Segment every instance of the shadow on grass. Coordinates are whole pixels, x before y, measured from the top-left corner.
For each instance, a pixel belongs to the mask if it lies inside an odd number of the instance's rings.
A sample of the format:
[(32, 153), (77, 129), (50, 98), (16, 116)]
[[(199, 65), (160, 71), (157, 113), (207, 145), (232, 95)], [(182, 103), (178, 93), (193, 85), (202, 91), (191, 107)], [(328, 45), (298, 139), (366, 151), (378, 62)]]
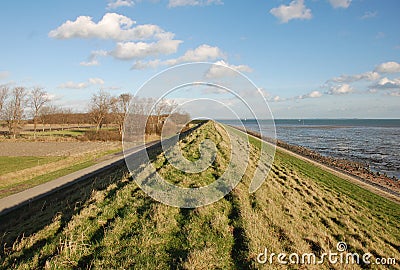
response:
[[(42, 248), (45, 244), (60, 233), (68, 223), (74, 215), (78, 214), (86, 205), (90, 199), (93, 191), (98, 191), (106, 189), (109, 185), (117, 183), (117, 187), (108, 194), (109, 197), (113, 197), (119, 189), (123, 188), (128, 182), (121, 182), (129, 172), (123, 159), (107, 167), (91, 173), (66, 185), (58, 190), (43, 196), (40, 198), (27, 203), (1, 216), (0, 217), (0, 243), (3, 248), (0, 251), (0, 262), (3, 262), (7, 253), (11, 250), (12, 246), (22, 238), (28, 237), (44, 228), (53, 222), (57, 216), (61, 216), (61, 223), (60, 227), (55, 234), (34, 244), (31, 248), (23, 249), (21, 253), (12, 259), (19, 261), (24, 261), (32, 256), (35, 250)], [(158, 143), (132, 155), (128, 162), (132, 162), (133, 166), (138, 166), (142, 164), (147, 160), (147, 155), (152, 161), (162, 152), (161, 143)], [(201, 124), (191, 129), (180, 134), (178, 138), (183, 139), (193, 131), (203, 125)], [(145, 205), (143, 211), (147, 211), (148, 205)], [(99, 232), (95, 239), (102, 237)], [(88, 260), (84, 259), (83, 263)]]

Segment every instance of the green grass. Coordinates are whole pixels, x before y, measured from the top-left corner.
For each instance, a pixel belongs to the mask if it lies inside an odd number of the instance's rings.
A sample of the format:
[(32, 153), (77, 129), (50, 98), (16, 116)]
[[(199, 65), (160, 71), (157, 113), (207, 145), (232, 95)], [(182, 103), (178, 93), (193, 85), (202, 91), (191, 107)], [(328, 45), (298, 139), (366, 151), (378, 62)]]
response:
[[(106, 187), (96, 188), (86, 184), (84, 192), (89, 199), (74, 201), (73, 197), (79, 197), (76, 191), (70, 193), (66, 191), (64, 199), (70, 206), (57, 211), (46, 226), (39, 226), (41, 217), (48, 215), (57, 205), (45, 208), (37, 215), (19, 222), (16, 228), (21, 234), (36, 226), (34, 233), (26, 233), (24, 237), (5, 244), (3, 253), (0, 257), (0, 268), (9, 269), (85, 269), (89, 268), (120, 269), (288, 269), (275, 263), (270, 267), (256, 263), (256, 256), (266, 248), (271, 252), (320, 253), (330, 251), (335, 252), (337, 241), (346, 241), (350, 252), (372, 253), (373, 257), (394, 257), (399, 260), (400, 237), (399, 232), (400, 211), (398, 205), (374, 194), (295, 157), (278, 151), (270, 173), (261, 188), (251, 195), (247, 192), (261, 141), (251, 144), (250, 163), (242, 180), (230, 194), (210, 205), (194, 209), (181, 209), (167, 206), (153, 200), (138, 187), (133, 179), (114, 171), (100, 179), (96, 179), (95, 183), (107, 182)], [(184, 156), (196, 160), (198, 142), (205, 138), (212, 139), (217, 145), (220, 165), (227, 163), (226, 137), (210, 122), (181, 141)], [(173, 169), (164, 159), (164, 154), (159, 154), (153, 162), (167, 180), (184, 186), (193, 184), (202, 185), (209, 183), (207, 170), (188, 179)], [(342, 269), (341, 265), (335, 266), (327, 263), (313, 267), (289, 266), (289, 269)], [(211, 169), (214, 178), (223, 172), (223, 167), (215, 163)], [(353, 265), (348, 269), (366, 269), (365, 265)], [(392, 269), (400, 269), (397, 264)]]
[(58, 178), (80, 170), (91, 166), (95, 164), (94, 160), (89, 160), (87, 161), (73, 165), (69, 167), (65, 168), (49, 173), (42, 175), (40, 175), (28, 180), (13, 184), (7, 186), (2, 189), (0, 195), (0, 199), (8, 196), (22, 191), (38, 185), (54, 180)]
[(25, 169), (58, 161), (64, 159), (64, 157), (18, 157), (0, 156), (0, 175), (2, 175), (13, 172), (19, 171)]
[[(58, 178), (72, 173), (83, 169), (91, 166), (97, 163), (97, 160), (105, 156), (117, 153), (123, 150), (120, 149), (113, 149), (115, 150), (110, 150), (91, 156), (86, 157), (86, 159), (80, 162), (65, 168), (48, 173), (43, 174), (35, 177), (31, 179), (13, 184), (8, 185), (0, 189), (0, 198), (3, 198), (41, 184), (54, 180)], [(63, 159), (62, 157), (54, 157), (55, 161)], [(37, 164), (33, 166), (32, 167), (36, 166)]]
[[(395, 216), (400, 216), (400, 208), (398, 204), (382, 197), (372, 192), (354, 184), (346, 180), (332, 174), (306, 161), (294, 157), (288, 154), (278, 151), (279, 158), (284, 159), (288, 163), (298, 168), (300, 173), (307, 177), (311, 178), (327, 187), (328, 188), (342, 194), (346, 195), (371, 209), (378, 211), (386, 210), (386, 208), (391, 209), (385, 214), (395, 214)], [(381, 208), (385, 206), (384, 210)]]
[[(43, 132), (39, 130), (36, 132), (36, 136), (39, 137), (48, 137), (52, 136), (69, 137), (77, 137), (83, 135), (89, 129), (76, 129), (72, 130), (65, 130), (47, 131)], [(34, 132), (28, 131), (30, 132), (22, 132), (21, 135), (28, 136), (34, 136)]]

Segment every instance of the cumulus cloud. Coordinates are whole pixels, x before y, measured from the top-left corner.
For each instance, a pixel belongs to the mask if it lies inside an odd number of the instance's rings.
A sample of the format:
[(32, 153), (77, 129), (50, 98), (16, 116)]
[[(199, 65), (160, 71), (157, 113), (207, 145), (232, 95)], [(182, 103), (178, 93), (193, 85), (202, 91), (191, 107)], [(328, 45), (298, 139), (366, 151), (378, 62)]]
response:
[(315, 90), (316, 91), (313, 91), (304, 95), (301, 95), (296, 98), (297, 99), (315, 98), (318, 98), (322, 97), (323, 94), (319, 91)]
[(156, 56), (162, 54), (166, 55), (176, 53), (178, 49), (179, 45), (183, 41), (177, 40), (162, 40), (150, 43), (142, 42), (121, 42), (117, 43), (116, 48), (108, 54), (118, 59), (124, 60), (145, 58), (151, 56)]
[(82, 89), (87, 88), (94, 85), (103, 85), (105, 81), (100, 78), (89, 78), (87, 82), (84, 82), (76, 83), (72, 81), (69, 81), (58, 86), (58, 88), (73, 89)]
[(342, 83), (347, 83), (354, 82), (358, 81), (363, 80), (373, 81), (379, 79), (380, 77), (379, 73), (375, 72), (365, 72), (365, 73), (354, 75), (341, 75), (341, 76), (330, 79), (329, 81), (333, 82)]
[(187, 62), (192, 62), (211, 61), (220, 58), (224, 58), (226, 57), (224, 52), (219, 48), (214, 46), (206, 45), (208, 44), (204, 44), (200, 46), (193, 50), (189, 50), (182, 56), (171, 62), (177, 62), (173, 64), (175, 64)]
[(307, 95), (308, 97), (313, 98), (318, 98), (322, 96), (322, 93), (318, 91), (313, 91), (308, 94)]
[(225, 54), (220, 48), (204, 44), (195, 49), (191, 49), (187, 51), (180, 57), (163, 61), (159, 60), (145, 61), (136, 61), (131, 69), (137, 69), (156, 68), (160, 66), (170, 66), (188, 62), (200, 62), (213, 61), (217, 59), (226, 58)]
[(371, 86), (370, 85), (370, 89), (377, 90), (383, 89), (384, 90), (390, 90), (395, 89), (400, 90), (400, 78), (388, 79), (390, 78), (384, 77), (375, 84)]
[(2, 80), (8, 78), (10, 75), (11, 74), (7, 71), (0, 71), (0, 80)]
[(286, 23), (293, 19), (310, 19), (312, 18), (312, 14), (311, 9), (307, 8), (304, 3), (304, 0), (294, 0), (288, 5), (282, 5), (276, 8), (271, 8), (270, 13), (279, 19), (281, 23)]
[(223, 4), (223, 1), (219, 0), (169, 0), (168, 7), (173, 7), (192, 6), (203, 6), (212, 5), (214, 4), (219, 5)]
[(249, 66), (245, 65), (231, 65), (226, 62), (222, 60), (219, 60), (221, 61), (217, 61), (214, 65), (213, 64), (206, 74), (206, 78), (218, 78), (237, 75), (238, 74), (234, 71), (245, 72), (252, 72), (252, 70)]
[(353, 0), (329, 0), (329, 1), (332, 6), (332, 7), (337, 8), (348, 8), (350, 5), (352, 1)]
[(393, 62), (386, 62), (379, 65), (375, 68), (375, 71), (381, 73), (400, 73), (400, 64), (392, 61)]
[(126, 16), (114, 13), (106, 13), (101, 20), (97, 23), (93, 21), (92, 17), (88, 16), (80, 16), (74, 21), (69, 20), (57, 28), (49, 32), (49, 37), (57, 39), (88, 38), (109, 39), (119, 41), (128, 41), (152, 39), (171, 39), (174, 37), (174, 33), (167, 32), (158, 26), (149, 24), (134, 26), (136, 22)]
[(113, 1), (109, 1), (109, 3), (107, 5), (107, 9), (110, 10), (116, 9), (122, 7), (132, 7), (134, 4), (135, 3), (131, 0), (117, 0)]
[(354, 92), (354, 89), (348, 84), (343, 84), (339, 85), (331, 86), (329, 90), (326, 93), (330, 95), (339, 95), (348, 94)]
[(67, 21), (56, 29), (49, 32), (49, 37), (57, 39), (63, 39), (82, 38), (86, 39), (93, 38), (112, 40), (116, 42), (115, 48), (110, 51), (99, 50), (92, 52), (86, 61), (82, 61), (79, 65), (86, 66), (94, 66), (99, 65), (98, 57), (103, 56), (111, 56), (119, 60), (140, 59), (161, 54), (168, 55), (177, 52), (179, 45), (183, 42), (180, 40), (175, 40), (173, 33), (165, 31), (157, 25), (148, 24), (142, 25), (136, 25), (135, 21), (125, 16), (114, 13), (106, 13), (98, 23), (94, 22), (92, 18), (88, 16), (80, 16), (74, 21)]

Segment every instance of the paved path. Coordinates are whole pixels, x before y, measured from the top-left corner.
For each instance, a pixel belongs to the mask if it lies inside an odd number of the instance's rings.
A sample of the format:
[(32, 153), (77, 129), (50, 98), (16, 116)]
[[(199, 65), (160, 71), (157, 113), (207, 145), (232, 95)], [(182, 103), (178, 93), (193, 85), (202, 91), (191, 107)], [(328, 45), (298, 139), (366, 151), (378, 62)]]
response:
[[(125, 161), (123, 152), (113, 155), (108, 159), (92, 166), (75, 172), (56, 179), (42, 184), (18, 193), (0, 199), (0, 216), (5, 214), (21, 206), (43, 197), (49, 194), (88, 178), (105, 171), (115, 166), (123, 164)], [(126, 154), (132, 155), (159, 142), (153, 142), (144, 146), (142, 145), (131, 148)]]

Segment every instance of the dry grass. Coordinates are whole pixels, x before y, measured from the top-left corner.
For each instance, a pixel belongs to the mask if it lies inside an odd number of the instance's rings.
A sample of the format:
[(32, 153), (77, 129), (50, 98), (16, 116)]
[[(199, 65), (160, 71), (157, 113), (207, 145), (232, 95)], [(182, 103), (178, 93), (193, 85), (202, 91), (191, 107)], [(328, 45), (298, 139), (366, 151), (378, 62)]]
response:
[[(79, 151), (72, 149), (74, 152), (67, 156), (51, 156), (43, 157), (44, 160), (50, 160), (44, 164), (37, 163), (36, 166), (31, 166), (27, 168), (23, 169), (14, 170), (10, 172), (0, 175), (0, 198), (23, 190), (53, 179), (94, 164), (100, 158), (106, 155), (120, 151), (120, 145), (115, 143), (107, 143), (103, 144), (97, 143), (95, 145), (87, 146)], [(3, 157), (17, 163), (23, 162), (26, 158), (36, 158), (32, 157), (20, 156), (22, 157)], [(38, 160), (41, 157), (37, 157)]]
[[(395, 257), (399, 261), (400, 233), (399, 227), (400, 211), (398, 205), (305, 162), (284, 153), (278, 152), (271, 172), (262, 187), (255, 194), (249, 194), (248, 189), (258, 152), (259, 142), (251, 146), (251, 156), (244, 179), (231, 193), (212, 205), (193, 209), (180, 209), (163, 205), (153, 200), (141, 191), (132, 179), (125, 177), (117, 177), (104, 189), (94, 189), (90, 196), (70, 218), (66, 218), (63, 213), (58, 213), (50, 224), (30, 235), (8, 245), (0, 261), (0, 267), (20, 269), (65, 269), (86, 268), (123, 269), (288, 269), (280, 265), (261, 265), (256, 262), (256, 256), (266, 248), (271, 252), (314, 252), (318, 254), (330, 250), (335, 251), (337, 241), (346, 241), (351, 252), (371, 252), (374, 257)], [(220, 168), (209, 168), (215, 173), (221, 173), (227, 160), (226, 139), (221, 129), (210, 122), (180, 142), (187, 158), (198, 158), (196, 138), (213, 140), (218, 146)], [(170, 181), (176, 181), (176, 176), (187, 185), (194, 184), (206, 184), (211, 179), (205, 174), (191, 178), (191, 182), (164, 163), (164, 157), (162, 153), (153, 161)], [(325, 264), (317, 267), (291, 265), (290, 269), (363, 269), (365, 265), (342, 266)], [(397, 264), (393, 269), (399, 269)]]

